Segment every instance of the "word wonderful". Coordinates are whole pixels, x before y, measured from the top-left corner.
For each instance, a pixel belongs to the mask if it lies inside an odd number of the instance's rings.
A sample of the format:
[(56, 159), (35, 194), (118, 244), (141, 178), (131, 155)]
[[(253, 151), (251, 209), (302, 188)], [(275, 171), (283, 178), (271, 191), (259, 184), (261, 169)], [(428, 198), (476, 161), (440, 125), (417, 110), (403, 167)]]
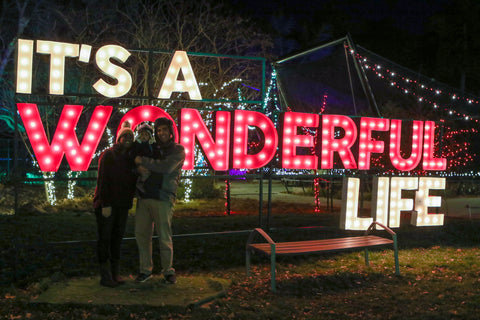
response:
[[(387, 158), (393, 168), (403, 171), (410, 171), (420, 166), (424, 170), (437, 171), (446, 170), (446, 159), (434, 157), (435, 124), (431, 121), (413, 121), (408, 123), (410, 128), (406, 134), (401, 125), (406, 121), (394, 119), (362, 117), (355, 121), (350, 117), (342, 115), (323, 115), (294, 112), (281, 113), (278, 129), (269, 117), (259, 112), (243, 110), (227, 111), (216, 111), (212, 116), (212, 124), (207, 125), (197, 109), (185, 108), (179, 111), (179, 128), (175, 125), (175, 138), (185, 147), (186, 157), (183, 169), (192, 170), (195, 165), (195, 146), (199, 146), (205, 155), (205, 159), (213, 170), (220, 171), (231, 169), (253, 169), (262, 167), (268, 164), (278, 152), (282, 169), (333, 169), (335, 165), (339, 168), (366, 170), (370, 170), (372, 154), (388, 154)], [(17, 107), (41, 170), (46, 171), (57, 171), (64, 154), (72, 171), (87, 171), (106, 127), (112, 111), (113, 106), (97, 106), (94, 110), (80, 144), (77, 137), (76, 126), (83, 109), (82, 105), (65, 105), (61, 114), (51, 142), (48, 141), (36, 104), (18, 103)], [(154, 120), (159, 117), (172, 118), (167, 112), (158, 107), (150, 105), (142, 105), (129, 110), (120, 121), (119, 129), (124, 121), (128, 121), (134, 129), (141, 122)], [(251, 142), (249, 131), (256, 129), (261, 139), (255, 148), (248, 147)], [(317, 143), (314, 135), (302, 132), (303, 128), (312, 128), (317, 130)], [(372, 137), (373, 132), (384, 133), (385, 139), (381, 140)], [(406, 158), (401, 154), (410, 154)]]

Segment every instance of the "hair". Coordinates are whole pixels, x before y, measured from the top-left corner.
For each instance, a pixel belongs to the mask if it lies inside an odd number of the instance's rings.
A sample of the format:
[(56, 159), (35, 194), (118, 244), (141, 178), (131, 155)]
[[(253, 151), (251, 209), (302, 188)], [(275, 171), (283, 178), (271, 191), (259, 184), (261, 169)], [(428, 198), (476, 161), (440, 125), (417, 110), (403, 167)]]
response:
[(156, 131), (159, 126), (163, 126), (163, 125), (167, 126), (170, 132), (171, 138), (173, 141), (175, 134), (174, 128), (173, 126), (173, 122), (169, 119), (165, 117), (161, 117), (156, 119), (154, 124), (155, 138), (156, 140), (157, 135)]

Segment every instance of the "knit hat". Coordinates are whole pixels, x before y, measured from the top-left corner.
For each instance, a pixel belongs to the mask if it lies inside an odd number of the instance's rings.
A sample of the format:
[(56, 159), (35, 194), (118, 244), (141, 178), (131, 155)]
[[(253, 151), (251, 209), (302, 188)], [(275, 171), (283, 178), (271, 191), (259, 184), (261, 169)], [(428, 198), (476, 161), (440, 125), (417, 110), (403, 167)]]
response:
[(153, 134), (153, 128), (147, 123), (149, 122), (142, 122), (137, 128), (137, 133), (139, 133), (144, 130), (146, 130), (151, 134)]
[(117, 134), (117, 137), (116, 142), (118, 143), (121, 137), (126, 134), (131, 134), (132, 138), (134, 137), (134, 134), (132, 130), (129, 122), (127, 121), (126, 121), (122, 123), (122, 127), (119, 130)]

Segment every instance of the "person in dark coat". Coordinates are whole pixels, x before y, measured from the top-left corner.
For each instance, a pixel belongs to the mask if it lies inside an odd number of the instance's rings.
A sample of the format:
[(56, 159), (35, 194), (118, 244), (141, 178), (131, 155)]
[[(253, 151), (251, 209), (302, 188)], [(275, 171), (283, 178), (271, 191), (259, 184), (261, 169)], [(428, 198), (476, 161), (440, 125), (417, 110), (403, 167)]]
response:
[(97, 253), (100, 266), (100, 282), (101, 286), (114, 287), (124, 283), (119, 274), (120, 264), (119, 266), (122, 239), (124, 234), (129, 210), (132, 206), (135, 193), (136, 176), (135, 169), (134, 156), (131, 152), (131, 148), (134, 140), (134, 135), (127, 121), (117, 134), (116, 143), (110, 148), (104, 151), (99, 158), (97, 184), (93, 201), (94, 205), (98, 232)]

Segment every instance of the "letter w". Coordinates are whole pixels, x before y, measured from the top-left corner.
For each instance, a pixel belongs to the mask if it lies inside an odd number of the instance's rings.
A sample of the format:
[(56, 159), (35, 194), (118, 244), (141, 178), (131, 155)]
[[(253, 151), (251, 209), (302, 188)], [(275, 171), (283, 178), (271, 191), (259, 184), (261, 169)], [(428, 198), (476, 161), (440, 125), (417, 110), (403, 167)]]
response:
[(57, 171), (60, 166), (64, 153), (72, 171), (86, 171), (88, 168), (104, 131), (113, 108), (110, 106), (96, 106), (84, 135), (81, 145), (79, 144), (75, 130), (77, 124), (83, 108), (81, 105), (65, 105), (63, 109), (51, 144), (49, 144), (40, 116), (37, 105), (26, 103), (18, 103), (17, 106), (20, 116), (23, 122), (41, 171)]

